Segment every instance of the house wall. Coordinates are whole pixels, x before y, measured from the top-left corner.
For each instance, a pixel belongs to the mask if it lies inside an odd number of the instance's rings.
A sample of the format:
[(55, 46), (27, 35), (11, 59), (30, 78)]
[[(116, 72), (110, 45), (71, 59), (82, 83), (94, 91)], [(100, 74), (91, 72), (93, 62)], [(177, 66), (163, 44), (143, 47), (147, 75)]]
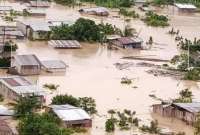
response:
[(85, 120), (73, 121), (67, 121), (63, 122), (63, 126), (66, 127), (88, 127), (86, 128), (92, 127), (92, 120), (91, 120), (87, 119), (89, 120)]
[(0, 94), (2, 95), (6, 98), (13, 100), (15, 100), (19, 98), (19, 95), (13, 91), (1, 82), (0, 83)]
[(17, 21), (16, 25), (18, 30), (19, 30), (26, 36), (28, 36), (27, 29), (28, 26), (24, 24), (21, 22)]
[(27, 66), (19, 66), (18, 69), (18, 73), (22, 75), (36, 75), (40, 74), (41, 68), (41, 66), (34, 65), (31, 65)]

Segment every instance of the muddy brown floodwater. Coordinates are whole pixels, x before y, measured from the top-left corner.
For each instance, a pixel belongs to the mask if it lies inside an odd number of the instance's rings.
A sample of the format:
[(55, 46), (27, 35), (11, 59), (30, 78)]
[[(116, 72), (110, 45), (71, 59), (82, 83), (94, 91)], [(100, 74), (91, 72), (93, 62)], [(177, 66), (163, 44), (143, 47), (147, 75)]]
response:
[[(158, 97), (165, 99), (171, 99), (178, 96), (179, 91), (185, 88), (192, 90), (194, 96), (194, 100), (198, 101), (200, 98), (199, 82), (177, 80), (171, 77), (164, 77), (154, 76), (144, 72), (152, 68), (148, 67), (143, 67), (133, 66), (127, 69), (119, 70), (114, 66), (114, 63), (121, 62), (132, 62), (136, 64), (141, 61), (119, 59), (125, 56), (143, 56), (168, 60), (176, 54), (180, 54), (173, 37), (167, 34), (166, 34), (172, 27), (164, 28), (154, 28), (146, 26), (141, 20), (132, 20), (129, 24), (139, 32), (140, 32), (139, 36), (147, 41), (151, 35), (156, 43), (150, 50), (125, 50), (111, 51), (106, 49), (106, 47), (99, 44), (95, 44), (83, 43), (83, 48), (78, 50), (57, 50), (52, 48), (47, 45), (47, 42), (18, 41), (19, 50), (17, 50), (17, 54), (36, 54), (41, 60), (56, 59), (60, 59), (66, 62), (69, 66), (65, 74), (61, 75), (42, 75), (29, 77), (34, 80), (38, 79), (39, 86), (41, 86), (46, 83), (50, 83), (59, 84), (60, 86), (57, 92), (47, 96), (47, 102), (50, 103), (51, 98), (57, 94), (63, 94), (67, 93), (77, 97), (86, 96), (90, 96), (96, 99), (97, 107), (99, 116), (95, 116), (94, 120), (93, 127), (87, 135), (105, 135), (104, 125), (106, 118), (107, 111), (110, 109), (117, 109), (121, 110), (126, 109), (134, 110), (137, 112), (137, 116), (142, 120), (142, 123), (147, 123), (153, 119), (158, 119), (161, 127), (166, 127), (170, 128), (174, 131), (185, 131), (187, 135), (193, 135), (193, 128), (177, 120), (165, 119), (151, 114), (151, 104), (158, 102), (149, 97), (149, 94), (154, 94)], [(177, 29), (179, 29), (181, 34), (185, 37), (192, 39), (195, 37), (200, 37), (200, 14), (180, 14), (170, 6), (168, 10), (163, 10), (157, 9), (159, 13), (166, 14), (169, 16), (171, 25)], [(47, 14), (46, 18), (38, 18), (42, 20), (75, 20), (81, 16), (77, 11), (78, 7), (74, 9), (54, 4), (47, 10)], [(122, 28), (124, 27), (124, 22), (122, 18), (114, 18), (111, 16), (117, 14), (116, 12), (112, 12), (108, 18), (103, 18), (91, 16), (82, 16), (83, 17), (92, 19), (98, 23), (103, 20), (104, 23), (108, 22)], [(121, 77), (126, 76), (134, 79), (133, 84), (127, 86), (120, 83)], [(130, 135), (131, 131), (120, 131), (118, 130), (113, 134), (118, 135)], [(34, 18), (22, 18), (25, 19), (36, 19)], [(137, 89), (132, 87), (137, 86)], [(11, 3), (5, 2), (5, 3), (9, 4)]]

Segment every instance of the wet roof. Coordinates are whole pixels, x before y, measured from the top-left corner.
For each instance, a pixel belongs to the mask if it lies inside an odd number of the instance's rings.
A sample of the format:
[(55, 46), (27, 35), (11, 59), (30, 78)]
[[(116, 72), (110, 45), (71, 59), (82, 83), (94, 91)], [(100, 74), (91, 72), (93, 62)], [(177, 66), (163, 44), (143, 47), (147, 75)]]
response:
[(81, 10), (85, 12), (93, 12), (100, 13), (105, 12), (109, 12), (109, 10), (107, 8), (103, 7), (93, 7), (91, 8), (85, 8), (80, 10), (81, 12)]
[(0, 6), (0, 11), (8, 11), (12, 10), (12, 6)]
[(51, 4), (47, 1), (40, 1), (36, 0), (38, 1), (30, 1), (30, 6), (35, 7), (49, 7), (50, 5)]
[(67, 66), (63, 61), (59, 60), (47, 60), (45, 61), (41, 61), (42, 65), (43, 66), (48, 69), (66, 69)]
[(176, 6), (181, 9), (196, 9), (196, 6), (195, 6), (191, 4), (183, 3), (185, 4), (179, 3), (175, 3), (175, 7)]
[(17, 55), (15, 56), (15, 60), (19, 65), (24, 66), (28, 66), (26, 65), (31, 66), (29, 65), (34, 66), (32, 65), (40, 66), (41, 64), (39, 60), (35, 55), (31, 54), (29, 55)]
[(195, 102), (191, 103), (173, 103), (174, 105), (186, 110), (190, 112), (196, 113), (200, 112), (200, 102)]
[(84, 120), (91, 119), (91, 118), (88, 113), (85, 112), (87, 111), (82, 110), (84, 109), (78, 108), (67, 104), (65, 105), (52, 105), (50, 106), (58, 117), (62, 120), (65, 121), (69, 121)]
[(49, 24), (45, 22), (37, 22), (35, 23), (31, 23), (30, 26), (31, 27), (33, 31), (50, 31)]
[(48, 43), (49, 45), (55, 48), (81, 48), (81, 46), (79, 42), (75, 40), (50, 40)]
[(32, 83), (25, 78), (20, 76), (10, 76), (6, 77), (0, 77), (0, 82), (16, 93), (23, 96), (23, 94), (32, 94), (40, 96), (38, 95), (44, 95), (45, 93), (45, 91), (38, 89), (37, 85)]
[(12, 110), (10, 110), (6, 107), (2, 105), (0, 105), (0, 116), (10, 116), (14, 115), (14, 111)]

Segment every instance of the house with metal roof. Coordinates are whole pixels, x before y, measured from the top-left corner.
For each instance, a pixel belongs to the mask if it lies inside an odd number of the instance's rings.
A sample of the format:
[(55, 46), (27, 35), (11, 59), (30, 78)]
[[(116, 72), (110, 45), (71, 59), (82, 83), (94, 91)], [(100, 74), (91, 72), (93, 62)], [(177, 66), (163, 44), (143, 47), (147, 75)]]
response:
[(0, 116), (13, 116), (14, 114), (14, 110), (11, 110), (4, 106), (5, 105), (0, 105)]
[(6, 98), (12, 100), (17, 100), (19, 97), (34, 96), (38, 97), (38, 100), (42, 102), (44, 102), (45, 91), (38, 88), (37, 84), (33, 84), (32, 82), (25, 78), (20, 76), (9, 76), (5, 77), (0, 77), (0, 94), (4, 96)]
[(41, 64), (38, 58), (33, 54), (28, 54), (30, 55), (16, 55), (13, 60), (12, 63), (12, 68), (14, 68), (18, 74), (23, 75), (36, 75), (40, 74), (41, 70)]
[(178, 9), (180, 11), (193, 12), (198, 8), (194, 5), (189, 3), (176, 3), (174, 4)]
[(84, 8), (79, 10), (80, 13), (85, 14), (91, 15), (104, 16), (108, 16), (109, 14), (109, 10), (107, 8), (103, 7), (94, 7), (90, 8)]
[(81, 48), (81, 44), (76, 40), (50, 40), (48, 43), (49, 45), (57, 49), (80, 49)]
[(42, 70), (43, 69), (48, 72), (65, 72), (67, 67), (67, 66), (63, 61), (59, 60), (44, 60), (46, 61), (41, 61), (42, 66)]
[(50, 2), (48, 1), (41, 1), (35, 0), (37, 1), (30, 1), (29, 3), (31, 8), (32, 7), (45, 8), (50, 7)]
[(120, 38), (115, 38), (108, 41), (110, 45), (113, 45), (117, 47), (124, 48), (124, 49), (127, 48), (141, 48), (142, 46), (143, 40), (139, 38), (129, 37), (118, 37)]
[(29, 20), (31, 21), (17, 21), (17, 29), (21, 31), (22, 31), (23, 34), (28, 38), (32, 40), (45, 40), (49, 39), (51, 30), (49, 26), (49, 23), (44, 21), (38, 20), (31, 20), (33, 21)]
[(64, 105), (52, 105), (50, 106), (51, 110), (55, 113), (62, 122), (64, 127), (91, 127), (92, 125), (92, 120), (88, 113), (84, 110), (80, 108), (72, 106), (73, 105), (66, 104)]
[(188, 124), (193, 125), (197, 118), (198, 113), (200, 113), (200, 102), (193, 102), (191, 103), (179, 103), (163, 104), (154, 104), (153, 107), (153, 112), (160, 115), (165, 117), (169, 117), (176, 118), (182, 120)]

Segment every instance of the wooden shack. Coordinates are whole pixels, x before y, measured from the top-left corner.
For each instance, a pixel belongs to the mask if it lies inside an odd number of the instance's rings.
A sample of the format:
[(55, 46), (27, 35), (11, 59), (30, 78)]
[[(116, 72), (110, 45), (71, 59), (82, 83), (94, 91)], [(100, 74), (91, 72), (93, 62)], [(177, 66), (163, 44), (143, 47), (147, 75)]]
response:
[(82, 109), (77, 107), (72, 106), (68, 104), (64, 104), (66, 105), (51, 105), (50, 107), (53, 112), (59, 117), (62, 122), (62, 125), (65, 127), (92, 127), (92, 120), (88, 113)]
[(127, 48), (142, 48), (142, 43), (143, 43), (142, 39), (138, 38), (128, 37), (121, 37), (119, 38), (114, 39), (110, 40), (109, 39), (109, 44), (113, 45), (117, 47), (124, 48), (124, 49)]
[(193, 125), (197, 118), (197, 115), (200, 111), (200, 102), (194, 102), (192, 103), (180, 103), (164, 104), (157, 104), (153, 105), (153, 112), (162, 116), (166, 117), (170, 117), (179, 119), (187, 123), (188, 124)]
[(36, 56), (32, 54), (33, 55), (17, 55), (15, 56), (13, 61), (12, 63), (12, 67), (15, 69), (18, 74), (23, 75), (36, 75), (40, 74), (41, 68), (41, 64), (39, 60)]

